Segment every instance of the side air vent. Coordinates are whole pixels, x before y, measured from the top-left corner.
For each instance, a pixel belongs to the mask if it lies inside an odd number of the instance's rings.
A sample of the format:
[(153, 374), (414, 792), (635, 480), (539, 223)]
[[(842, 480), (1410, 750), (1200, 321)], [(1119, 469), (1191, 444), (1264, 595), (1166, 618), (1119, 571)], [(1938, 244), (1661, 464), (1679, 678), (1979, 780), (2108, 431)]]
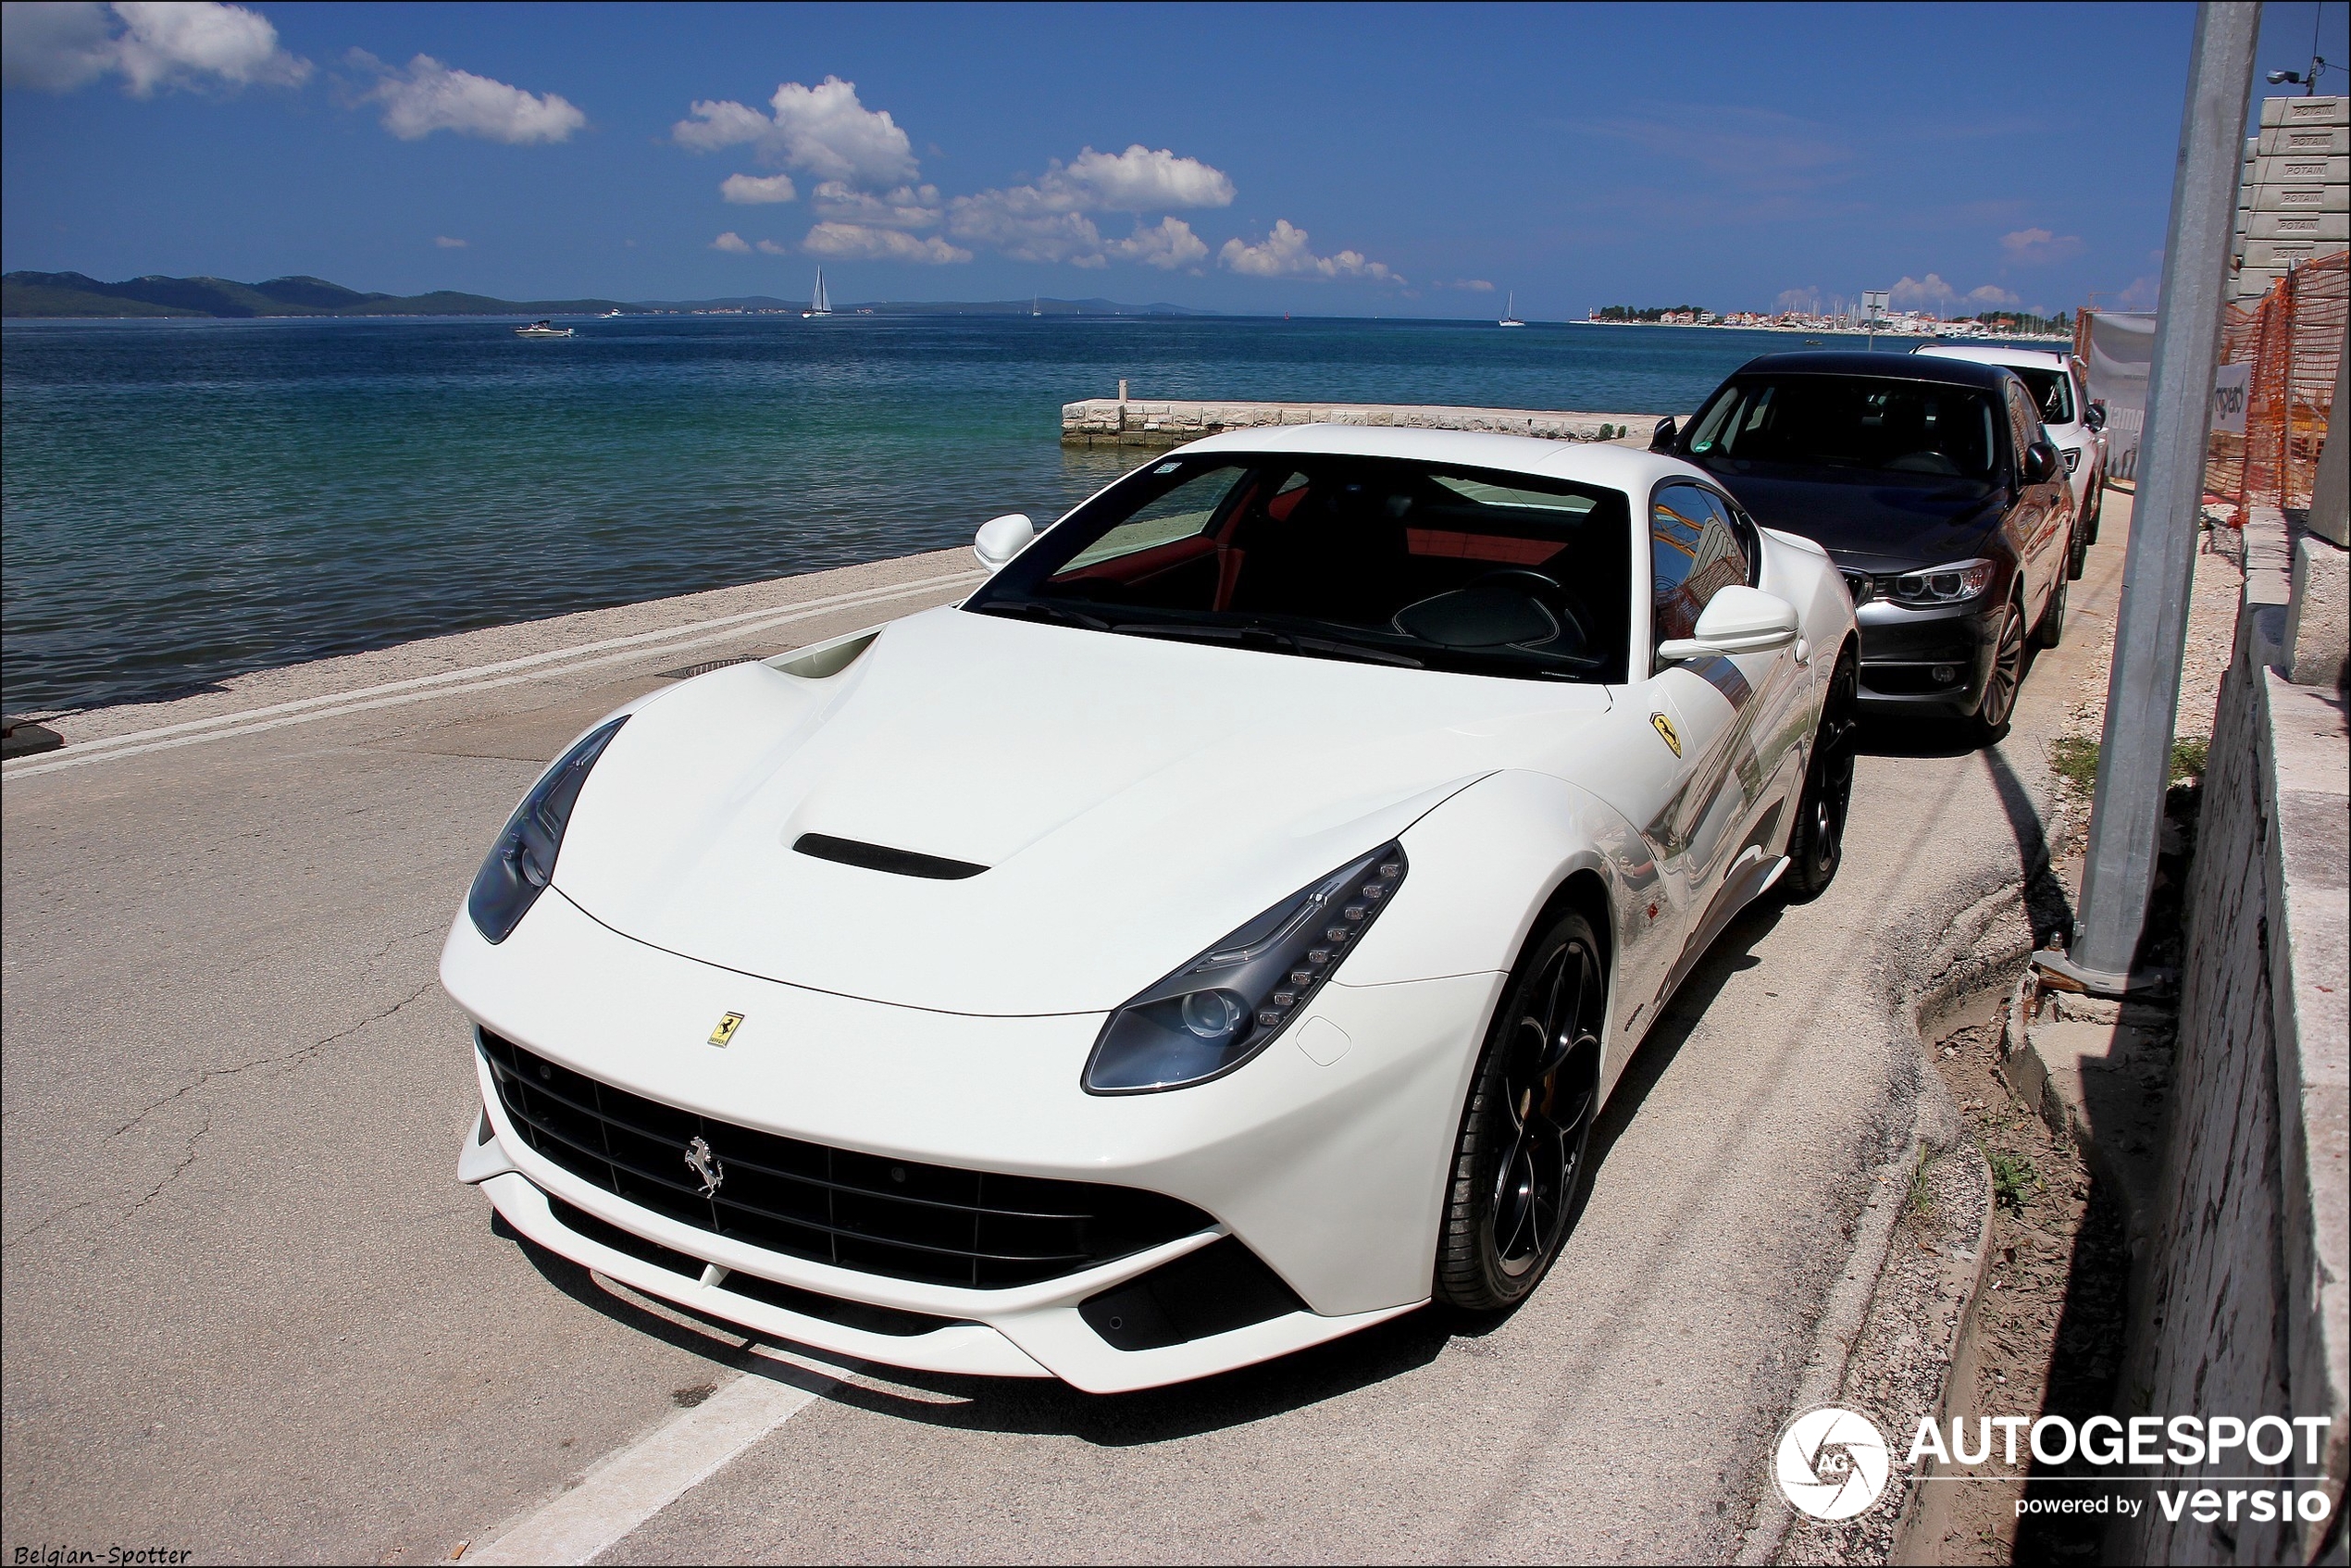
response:
[(813, 857), (885, 873), (928, 879), (964, 879), (983, 873), (988, 866), (816, 833), (804, 833), (793, 844), (794, 851)]

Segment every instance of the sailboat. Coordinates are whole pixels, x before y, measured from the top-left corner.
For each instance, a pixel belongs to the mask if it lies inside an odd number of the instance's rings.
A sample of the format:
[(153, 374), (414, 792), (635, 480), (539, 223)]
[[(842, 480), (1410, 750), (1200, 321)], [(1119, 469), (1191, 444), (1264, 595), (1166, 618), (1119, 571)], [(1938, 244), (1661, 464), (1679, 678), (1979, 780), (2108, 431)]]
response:
[(1033, 297), (1032, 303), (1031, 317), (1041, 317), (1041, 296)]
[(1514, 307), (1514, 292), (1507, 296), (1505, 314), (1497, 324), (1501, 327), (1508, 328), (1524, 327), (1525, 322), (1516, 317)]
[(821, 267), (817, 270), (810, 306), (802, 313), (803, 318), (827, 317), (832, 313)]

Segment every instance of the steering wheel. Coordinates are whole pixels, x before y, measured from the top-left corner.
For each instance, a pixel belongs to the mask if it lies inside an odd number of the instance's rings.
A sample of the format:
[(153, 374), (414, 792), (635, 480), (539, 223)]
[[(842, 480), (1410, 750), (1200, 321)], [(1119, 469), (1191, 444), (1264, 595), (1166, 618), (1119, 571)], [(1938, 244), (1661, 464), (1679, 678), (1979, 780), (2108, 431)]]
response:
[(1561, 625), (1562, 638), (1571, 638), (1577, 648), (1588, 647), (1590, 641), (1588, 629), (1576, 611), (1562, 582), (1545, 573), (1526, 567), (1508, 567), (1483, 573), (1465, 586), (1469, 589), (1501, 588), (1514, 590), (1542, 604)]

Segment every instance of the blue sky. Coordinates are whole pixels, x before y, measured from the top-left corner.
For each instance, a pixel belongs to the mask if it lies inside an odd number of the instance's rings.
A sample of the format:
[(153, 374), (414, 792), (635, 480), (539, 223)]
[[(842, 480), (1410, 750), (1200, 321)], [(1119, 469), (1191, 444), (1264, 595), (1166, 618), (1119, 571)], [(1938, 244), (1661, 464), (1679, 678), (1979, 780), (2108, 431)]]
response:
[[(1248, 312), (1486, 317), (1512, 291), (1522, 315), (1561, 318), (1611, 302), (1756, 308), (1879, 288), (1942, 312), (2153, 302), (2194, 17), (2189, 6), (1379, 6), (1117, 8), (258, 4), (246, 6), (7, 7), (7, 89), (0, 97), (0, 261), (7, 268), (263, 278), (296, 272), (397, 293), (451, 287), (512, 297), (802, 295), (822, 260), (837, 300), (1094, 296)], [(2265, 19), (2261, 68), (2305, 65), (2317, 13), (2307, 0), (2272, 0)], [(2324, 28), (2343, 57), (2344, 3), (2326, 0)]]

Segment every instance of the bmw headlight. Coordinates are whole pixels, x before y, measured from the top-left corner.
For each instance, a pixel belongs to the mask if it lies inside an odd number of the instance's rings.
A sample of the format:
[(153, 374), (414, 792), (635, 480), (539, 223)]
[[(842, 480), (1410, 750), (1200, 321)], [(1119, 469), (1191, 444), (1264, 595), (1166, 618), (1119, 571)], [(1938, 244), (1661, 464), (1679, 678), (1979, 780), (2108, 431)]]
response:
[(1235, 1069), (1271, 1043), (1302, 1010), (1393, 896), (1408, 867), (1400, 844), (1392, 842), (1350, 864), (1269, 909), (1115, 1011), (1106, 1021), (1081, 1077), (1083, 1089), (1097, 1094), (1147, 1093), (1202, 1082)]
[(1908, 605), (1935, 605), (1963, 602), (1980, 596), (1989, 585), (1996, 571), (1996, 562), (1977, 558), (1877, 579), (1883, 595)]
[(474, 880), (466, 902), (469, 916), (481, 935), (492, 944), (504, 942), (549, 883), (567, 822), (588, 774), (625, 721), (626, 716), (603, 725), (578, 742), (540, 778), (509, 819)]

